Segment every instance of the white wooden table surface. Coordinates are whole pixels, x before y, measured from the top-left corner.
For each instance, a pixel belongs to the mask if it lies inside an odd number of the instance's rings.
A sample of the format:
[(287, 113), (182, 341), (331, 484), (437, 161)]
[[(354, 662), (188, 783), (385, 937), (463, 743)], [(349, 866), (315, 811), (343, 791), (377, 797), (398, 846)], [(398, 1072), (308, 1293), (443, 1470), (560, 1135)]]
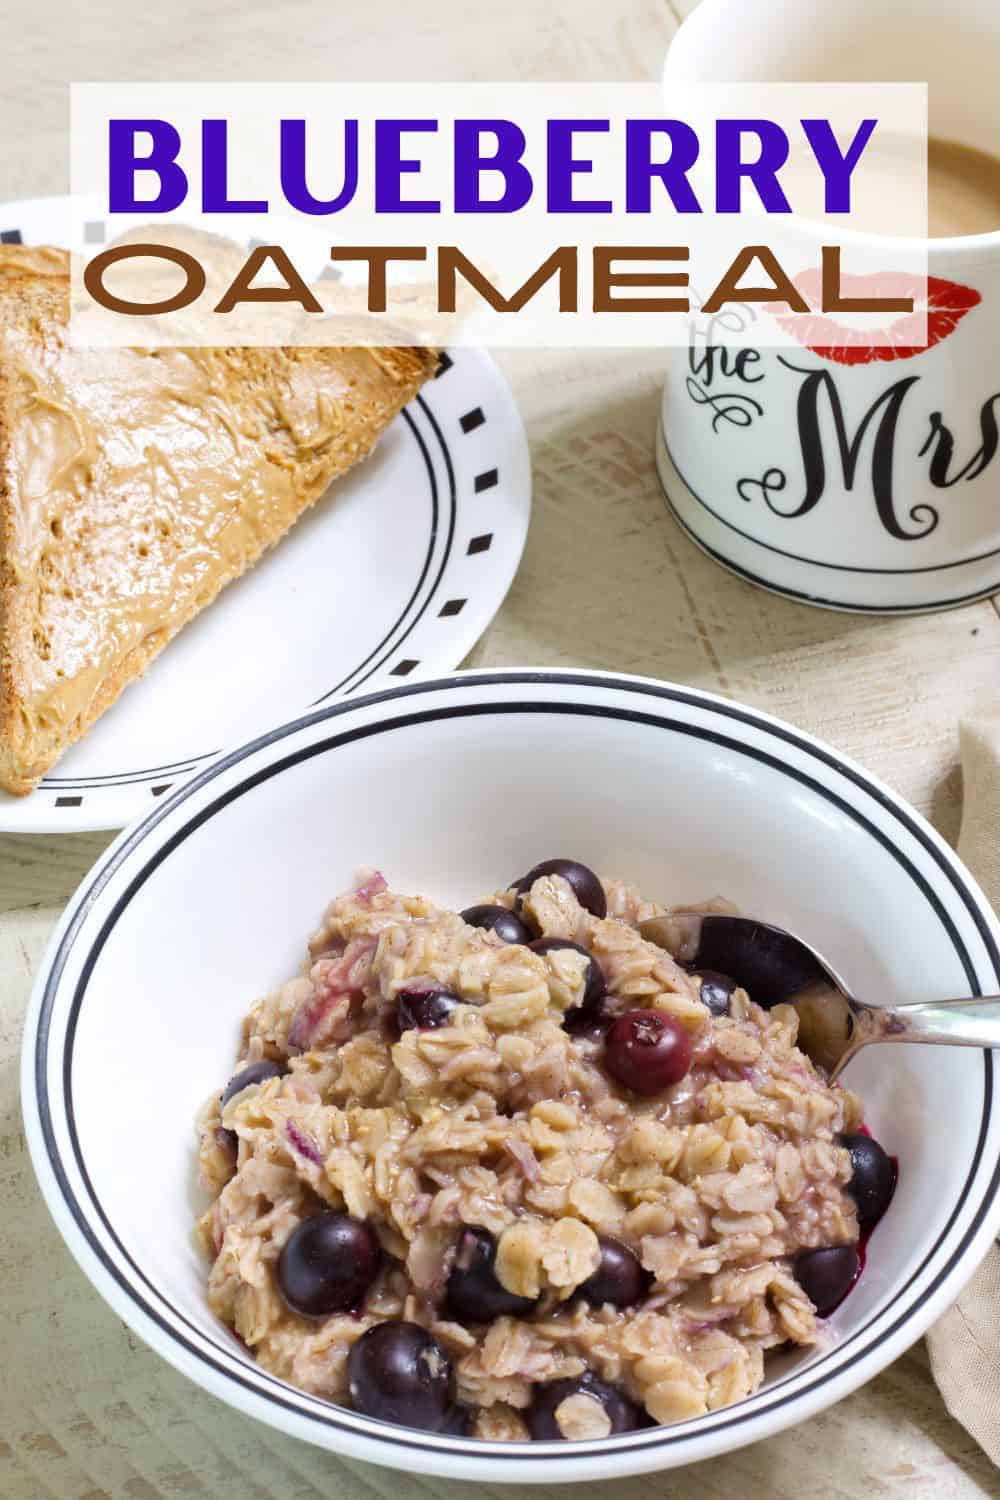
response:
[[(535, 511), (524, 564), (504, 608), (469, 660), (472, 665), (577, 665), (645, 673), (704, 686), (762, 706), (830, 740), (886, 779), (951, 838), (960, 808), (956, 728), (960, 715), (1000, 699), (1000, 616), (991, 602), (925, 620), (880, 621), (833, 615), (771, 598), (724, 574), (690, 545), (663, 511), (651, 457), (660, 362), (648, 353), (517, 353), (501, 357), (522, 408), (534, 453)], [(60, 909), (108, 840), (101, 836), (0, 838), (0, 1461), (1, 1500), (307, 1500), (428, 1494), (436, 1500), (473, 1500), (473, 1486), (401, 1477), (345, 1461), (267, 1431), (197, 1390), (137, 1342), (89, 1287), (57, 1237), (36, 1189), (21, 1130), (17, 1075), (20, 1034), (32, 975)], [(660, 0), (344, 0), (163, 0), (140, 7), (123, 0), (52, 0), (36, 6), (0, 0), (0, 200), (66, 190), (69, 79), (572, 78), (653, 78), (686, 5)], [(942, 1406), (919, 1345), (866, 1388), (802, 1428), (696, 1468), (614, 1483), (614, 1500), (713, 1500), (893, 1496), (957, 1500), (1000, 1495), (1000, 1475)]]

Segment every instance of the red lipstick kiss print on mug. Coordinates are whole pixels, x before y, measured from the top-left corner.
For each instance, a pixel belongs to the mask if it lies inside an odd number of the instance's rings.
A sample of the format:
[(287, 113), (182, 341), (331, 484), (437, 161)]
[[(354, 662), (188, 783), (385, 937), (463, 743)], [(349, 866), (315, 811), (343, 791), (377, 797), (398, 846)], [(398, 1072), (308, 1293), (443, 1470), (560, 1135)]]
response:
[[(976, 289), (934, 276), (924, 278), (906, 273), (889, 273), (842, 277), (842, 289), (848, 296), (891, 297), (912, 297), (915, 311), (896, 317), (882, 334), (889, 339), (876, 345), (866, 341), (865, 330), (848, 328), (820, 310), (821, 275), (818, 269), (805, 272), (795, 278), (795, 285), (816, 312), (814, 316), (802, 314), (777, 314), (777, 321), (797, 342), (818, 356), (847, 366), (912, 358), (922, 354), (951, 335), (968, 312), (983, 300)], [(915, 325), (920, 328), (926, 315), (926, 341), (915, 342)]]

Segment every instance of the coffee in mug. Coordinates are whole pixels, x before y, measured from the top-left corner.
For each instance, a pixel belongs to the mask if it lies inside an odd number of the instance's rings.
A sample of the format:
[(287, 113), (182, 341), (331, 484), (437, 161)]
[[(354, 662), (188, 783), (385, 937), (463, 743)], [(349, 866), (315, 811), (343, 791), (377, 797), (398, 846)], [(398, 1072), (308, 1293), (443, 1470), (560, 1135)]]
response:
[(657, 465), (670, 509), (692, 539), (725, 566), (762, 587), (817, 605), (864, 612), (907, 613), (957, 606), (1000, 590), (1000, 90), (1000, 6), (993, 0), (953, 0), (942, 27), (939, 0), (845, 0), (819, 9), (790, 0), (704, 0), (679, 29), (665, 61), (664, 84), (800, 82), (927, 82), (929, 116), (929, 230), (926, 240), (879, 235), (879, 257), (889, 273), (917, 248), (926, 258), (928, 276), (910, 277), (914, 295), (927, 314), (926, 339), (868, 348), (859, 341), (833, 348), (801, 319), (792, 351), (751, 339), (753, 387), (734, 383), (743, 366), (729, 333), (725, 358), (705, 359), (712, 342), (711, 320), (692, 318), (690, 349), (670, 348), (657, 441)]
[(958, 142), (942, 140), (932, 136), (928, 143), (928, 228), (931, 239), (1000, 232), (1000, 158), (978, 148)]

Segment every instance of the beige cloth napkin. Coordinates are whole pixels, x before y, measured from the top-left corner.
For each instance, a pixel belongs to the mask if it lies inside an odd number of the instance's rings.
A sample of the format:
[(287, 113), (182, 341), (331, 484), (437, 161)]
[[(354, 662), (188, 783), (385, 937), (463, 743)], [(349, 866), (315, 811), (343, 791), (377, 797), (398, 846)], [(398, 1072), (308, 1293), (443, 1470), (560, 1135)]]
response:
[[(995, 1244), (953, 1307), (936, 1323), (927, 1336), (932, 1372), (949, 1411), (973, 1436), (996, 1465), (1000, 1463), (1000, 1243)], [(962, 824), (957, 852), (980, 883), (995, 909), (1000, 911), (1000, 713), (962, 723), (960, 734), (964, 786)]]

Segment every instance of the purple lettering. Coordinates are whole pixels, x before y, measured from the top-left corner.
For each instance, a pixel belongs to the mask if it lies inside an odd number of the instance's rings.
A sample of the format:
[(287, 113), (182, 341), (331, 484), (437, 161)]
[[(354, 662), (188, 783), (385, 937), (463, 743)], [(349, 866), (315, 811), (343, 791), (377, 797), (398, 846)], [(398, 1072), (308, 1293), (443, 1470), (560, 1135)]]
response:
[(225, 119), (202, 120), (202, 211), (206, 213), (267, 213), (268, 200), (250, 199), (230, 199), (228, 195), (228, 125)]
[(343, 186), (335, 197), (328, 199), (315, 198), (307, 185), (305, 160), (306, 150), (305, 120), (283, 119), (280, 123), (280, 177), (283, 194), (291, 207), (303, 213), (314, 215), (328, 215), (339, 211), (352, 201), (357, 191), (359, 170), (358, 149), (358, 121), (350, 119), (345, 120)]
[[(698, 133), (686, 122), (678, 120), (630, 120), (626, 122), (626, 211), (630, 213), (649, 213), (651, 209), (651, 182), (654, 177), (661, 181), (677, 213), (702, 213), (701, 207), (687, 177), (699, 154)], [(665, 161), (652, 162), (652, 143), (654, 135), (664, 135), (669, 143), (669, 154)]]
[[(484, 120), (458, 119), (454, 127), (454, 180), (455, 212), (460, 213), (513, 213), (524, 207), (531, 198), (533, 186), (532, 177), (522, 160), (527, 140), (520, 127), (506, 119)], [(485, 199), (481, 192), (481, 178), (484, 171), (498, 172), (504, 181), (500, 197)], [(481, 135), (490, 133), (495, 137), (495, 150), (484, 156), (481, 147)]]
[(859, 159), (873, 133), (877, 123), (875, 119), (869, 118), (862, 121), (846, 153), (842, 153), (829, 121), (825, 119), (803, 119), (801, 123), (815, 158), (823, 174), (825, 182), (825, 212), (830, 213), (849, 213), (851, 209), (851, 177)]
[(404, 132), (421, 133), (437, 133), (438, 126), (437, 120), (424, 119), (420, 120), (375, 120), (375, 208), (377, 213), (441, 213), (441, 203), (435, 200), (402, 200), (402, 175), (418, 173), (421, 167), (419, 159), (402, 157), (402, 136)]
[[(169, 213), (181, 206), (186, 196), (188, 185), (186, 175), (176, 160), (181, 144), (180, 132), (169, 122), (156, 119), (132, 120), (113, 120), (109, 121), (109, 209), (112, 214), (137, 212)], [(153, 199), (138, 199), (135, 194), (135, 176), (138, 171), (152, 171), (159, 178), (159, 191)], [(147, 133), (151, 139), (150, 151), (144, 156), (136, 155), (136, 135)]]
[[(767, 213), (791, 213), (791, 207), (776, 175), (788, 159), (789, 142), (785, 131), (775, 122), (763, 119), (753, 120), (717, 120), (716, 129), (716, 210), (720, 213), (737, 213), (741, 212), (742, 182), (744, 176), (751, 181)], [(761, 147), (757, 160), (746, 163), (741, 156), (743, 135), (755, 135)]]
[(573, 194), (573, 180), (576, 175), (593, 172), (593, 161), (574, 157), (574, 137), (577, 132), (609, 133), (611, 126), (609, 120), (549, 120), (547, 124), (547, 166), (548, 170), (547, 209), (549, 213), (612, 213), (613, 204), (606, 200), (575, 200)]

